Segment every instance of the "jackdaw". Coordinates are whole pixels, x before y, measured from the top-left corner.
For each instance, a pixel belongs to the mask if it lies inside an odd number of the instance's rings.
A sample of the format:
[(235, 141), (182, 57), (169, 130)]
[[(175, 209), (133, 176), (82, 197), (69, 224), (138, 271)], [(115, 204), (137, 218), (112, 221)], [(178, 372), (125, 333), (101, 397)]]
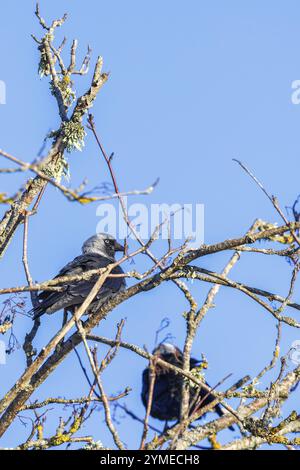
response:
[[(82, 247), (82, 255), (77, 257), (60, 270), (56, 277), (65, 276), (79, 275), (93, 269), (103, 268), (110, 264), (115, 262), (115, 252), (120, 251), (124, 252), (124, 247), (117, 242), (113, 236), (104, 233), (100, 233), (91, 237), (85, 241)], [(73, 313), (75, 309), (81, 305), (90, 292), (100, 275), (96, 275), (87, 280), (77, 281), (73, 281), (63, 287), (63, 291), (43, 291), (37, 296), (40, 303), (31, 310), (34, 320), (45, 313), (51, 314), (63, 309)], [(121, 290), (125, 288), (125, 279), (122, 277), (107, 278), (85, 313), (90, 314), (100, 308), (104, 301)], [(112, 274), (122, 274), (123, 270), (118, 266), (111, 271)]]
[[(164, 421), (168, 421), (179, 420), (180, 416), (181, 395), (182, 385), (184, 378), (178, 374), (160, 364), (155, 364), (155, 379), (153, 393), (153, 397), (150, 415), (154, 418)], [(158, 347), (153, 350), (153, 355), (179, 368), (183, 368), (183, 354), (180, 349), (173, 345), (168, 343), (161, 343)], [(190, 404), (189, 415), (212, 402), (215, 398), (213, 394), (208, 392), (203, 388), (190, 386)], [(143, 371), (142, 382), (142, 401), (146, 409), (148, 403), (150, 382), (149, 377), (149, 367)], [(190, 360), (190, 369), (197, 367), (202, 361), (192, 358)], [(225, 415), (219, 404), (213, 410), (220, 416)], [(235, 430), (231, 426), (230, 430)]]

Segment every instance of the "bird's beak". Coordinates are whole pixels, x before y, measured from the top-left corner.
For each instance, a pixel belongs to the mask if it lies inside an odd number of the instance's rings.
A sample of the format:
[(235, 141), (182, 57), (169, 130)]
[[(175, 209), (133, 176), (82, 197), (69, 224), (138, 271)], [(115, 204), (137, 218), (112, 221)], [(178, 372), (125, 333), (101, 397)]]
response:
[(124, 252), (125, 250), (124, 246), (123, 246), (116, 241), (115, 242), (115, 251), (120, 251)]

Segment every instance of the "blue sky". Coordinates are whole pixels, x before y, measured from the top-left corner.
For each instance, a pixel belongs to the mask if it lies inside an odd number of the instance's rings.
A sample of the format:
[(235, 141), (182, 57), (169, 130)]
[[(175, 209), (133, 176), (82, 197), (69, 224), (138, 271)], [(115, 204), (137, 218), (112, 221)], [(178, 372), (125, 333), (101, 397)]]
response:
[[(291, 103), (292, 82), (300, 78), (299, 39), (299, 2), (290, 0), (284, 3), (274, 0), (243, 2), (230, 0), (226, 2), (190, 0), (186, 2), (171, 0), (146, 2), (113, 0), (109, 1), (40, 1), (42, 15), (47, 19), (69, 12), (69, 18), (58, 38), (63, 34), (70, 40), (76, 37), (79, 41), (79, 57), (83, 57), (88, 43), (93, 49), (93, 64), (98, 53), (104, 57), (104, 69), (111, 72), (110, 79), (99, 95), (93, 110), (99, 131), (108, 152), (115, 151), (114, 163), (121, 190), (145, 188), (159, 176), (160, 182), (153, 195), (135, 200), (147, 203), (203, 203), (205, 207), (205, 243), (211, 243), (243, 234), (257, 217), (273, 222), (280, 222), (269, 201), (231, 159), (238, 158), (255, 171), (270, 192), (277, 195), (283, 206), (290, 205), (300, 192), (298, 180), (300, 106)], [(7, 84), (7, 104), (0, 106), (1, 132), (1, 148), (28, 162), (36, 156), (46, 132), (59, 126), (56, 103), (50, 95), (48, 83), (37, 76), (38, 53), (29, 33), (41, 34), (34, 16), (34, 1), (18, 2), (12, 0), (1, 5), (0, 52), (1, 56), (0, 79)], [(223, 288), (217, 298), (216, 307), (209, 312), (201, 327), (193, 349), (194, 356), (205, 353), (210, 365), (206, 378), (213, 385), (229, 373), (233, 373), (232, 381), (244, 375), (257, 373), (270, 359), (275, 338), (274, 319), (239, 293)], [(29, 261), (34, 280), (45, 280), (56, 274), (63, 265), (79, 253), (82, 242), (96, 230), (96, 205), (80, 206), (66, 201), (58, 191), (49, 187), (37, 215), (30, 219)], [(179, 346), (183, 346), (185, 329), (182, 313), (187, 307), (173, 285), (167, 285), (122, 304), (96, 331), (112, 338), (118, 319), (127, 317), (123, 338), (152, 350), (156, 331), (164, 317), (170, 318), (169, 331)], [(291, 268), (284, 259), (245, 254), (230, 275), (236, 280), (285, 295), (288, 290)], [(144, 361), (123, 350), (104, 376), (107, 393), (116, 393), (129, 385), (134, 389), (126, 400), (127, 406), (142, 417), (144, 412), (139, 398)], [(72, 187), (76, 187), (86, 176), (91, 187), (110, 180), (92, 137), (88, 134), (84, 151), (69, 155)], [(72, 353), (33, 397), (41, 399), (48, 395), (80, 396), (86, 389), (76, 358)], [(24, 284), (25, 278), (21, 264), (22, 232), (19, 228), (1, 263), (1, 285), (6, 286)], [(17, 373), (24, 369), (24, 357), (21, 349), (10, 356), (6, 366), (1, 366), (1, 395), (12, 384)], [(137, 446), (141, 430), (139, 424), (128, 419), (120, 419), (120, 435), (130, 448)], [(61, 314), (44, 319), (36, 342), (37, 348), (53, 335), (61, 321)], [(85, 429), (110, 446), (112, 437), (104, 431), (103, 415), (95, 413)], [(1, 446), (11, 446), (25, 438), (28, 432), (20, 422), (16, 422), (2, 439)], [(13, 193), (24, 180), (22, 175), (1, 176), (1, 192)], [(228, 253), (202, 259), (199, 265), (209, 269), (221, 269), (228, 259)], [(300, 339), (298, 331), (283, 327), (283, 353), (287, 352), (293, 340)], [(30, 319), (21, 316), (14, 331), (21, 342), (30, 325)], [(55, 429), (59, 412), (49, 411), (47, 430)], [(209, 286), (200, 284), (194, 289), (199, 299), (203, 299)], [(79, 94), (88, 86), (90, 75), (76, 83)], [(298, 406), (300, 391), (296, 391), (286, 411)], [(146, 266), (146, 260), (140, 259), (139, 270)], [(103, 346), (98, 349), (103, 355), (107, 348)], [(233, 438), (225, 432), (221, 438)]]

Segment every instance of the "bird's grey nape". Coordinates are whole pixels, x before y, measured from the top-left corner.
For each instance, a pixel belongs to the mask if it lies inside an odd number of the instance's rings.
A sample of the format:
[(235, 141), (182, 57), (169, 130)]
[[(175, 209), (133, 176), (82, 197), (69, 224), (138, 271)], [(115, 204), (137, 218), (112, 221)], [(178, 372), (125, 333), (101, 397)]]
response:
[(104, 233), (99, 233), (87, 239), (82, 246), (82, 254), (96, 254), (101, 255), (113, 261), (115, 260), (115, 239), (112, 235)]
[(176, 353), (176, 348), (173, 344), (169, 343), (161, 343), (154, 349), (153, 353), (158, 352), (161, 354), (172, 354)]

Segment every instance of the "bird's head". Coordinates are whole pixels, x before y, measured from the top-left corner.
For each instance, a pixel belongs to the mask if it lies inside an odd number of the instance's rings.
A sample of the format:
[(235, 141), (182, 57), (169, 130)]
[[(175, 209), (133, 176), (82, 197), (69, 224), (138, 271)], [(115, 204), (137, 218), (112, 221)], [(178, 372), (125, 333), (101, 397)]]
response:
[(153, 351), (153, 355), (158, 357), (166, 361), (167, 362), (173, 363), (179, 361), (177, 360), (182, 361), (182, 352), (177, 347), (170, 343), (160, 343)]
[(101, 255), (113, 261), (115, 260), (115, 252), (120, 251), (124, 252), (124, 246), (118, 243), (112, 235), (104, 233), (100, 233), (91, 237), (84, 242), (82, 249), (83, 254), (87, 254), (92, 253)]
[[(158, 357), (170, 363), (179, 367), (182, 367), (183, 363), (183, 354), (181, 350), (173, 344), (169, 343), (160, 343), (153, 351), (153, 355)], [(191, 369), (205, 362), (191, 357), (190, 360), (190, 367)]]
[(177, 347), (170, 343), (161, 343), (153, 350), (153, 354), (156, 355), (176, 354)]

